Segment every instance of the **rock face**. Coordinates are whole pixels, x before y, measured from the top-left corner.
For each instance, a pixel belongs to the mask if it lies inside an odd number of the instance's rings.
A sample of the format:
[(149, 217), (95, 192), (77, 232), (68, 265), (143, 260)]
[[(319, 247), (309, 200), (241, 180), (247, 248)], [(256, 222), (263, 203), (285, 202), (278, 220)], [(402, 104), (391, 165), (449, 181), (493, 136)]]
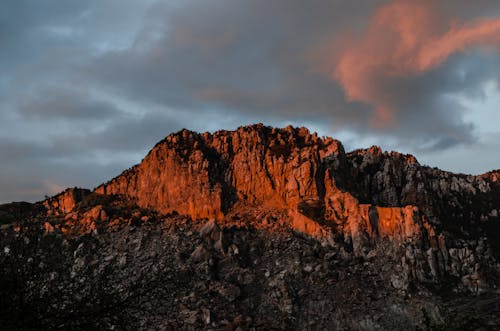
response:
[[(121, 194), (133, 197), (141, 207), (154, 209), (164, 213), (176, 212), (196, 219), (211, 218), (221, 220), (234, 209), (249, 208), (256, 206), (286, 210), (291, 228), (328, 242), (342, 242), (354, 255), (365, 256), (381, 241), (389, 240), (406, 250), (408, 256), (403, 262), (405, 287), (413, 280), (436, 282), (452, 275), (463, 280), (463, 285), (476, 292), (485, 288), (485, 283), (476, 277), (480, 268), (494, 264), (493, 259), (499, 257), (498, 242), (500, 206), (500, 184), (498, 171), (479, 176), (455, 174), (423, 166), (413, 156), (392, 152), (383, 152), (377, 146), (347, 153), (340, 142), (331, 138), (321, 138), (304, 128), (275, 129), (258, 124), (229, 131), (200, 134), (185, 130), (169, 136), (155, 146), (140, 164), (96, 189), (100, 194)], [(496, 248), (485, 255), (471, 257), (470, 267), (457, 269), (454, 265), (466, 263), (454, 256), (456, 250), (478, 246), (480, 238), (489, 237), (489, 247)]]
[(383, 152), (377, 147), (346, 153), (340, 141), (329, 138), (321, 138), (304, 128), (275, 129), (258, 124), (234, 130), (200, 134), (186, 130), (169, 136), (155, 146), (142, 162), (109, 182), (98, 187), (95, 191), (101, 194), (121, 194), (135, 198), (139, 206), (154, 209), (164, 213), (176, 212), (196, 219), (211, 218), (221, 220), (236, 206), (262, 206), (287, 210), (299, 230), (321, 237), (326, 233), (317, 227), (341, 229), (345, 235), (354, 238), (390, 237), (400, 240), (422, 234), (431, 235), (435, 228), (447, 227), (448, 231), (476, 230), (476, 224), (496, 221), (500, 207), (500, 184), (495, 172), (481, 176), (459, 175), (421, 166), (413, 156)]
[(236, 202), (242, 202), (248, 205), (255, 205), (297, 210), (301, 204), (320, 204), (325, 196), (323, 162), (327, 156), (338, 161), (346, 156), (341, 143), (332, 139), (321, 139), (302, 128), (273, 129), (259, 125), (248, 127), (243, 127), (234, 132), (222, 131), (211, 134), (200, 134), (184, 130), (177, 134), (170, 135), (163, 141), (156, 145), (141, 163), (111, 181), (97, 188), (96, 192), (104, 194), (125, 194), (137, 198), (138, 204), (144, 207), (152, 207), (165, 213), (175, 211), (196, 218), (211, 218), (222, 219)]
[[(0, 263), (10, 263), (0, 276), (9, 282), (19, 278), (25, 294), (7, 293), (0, 295), (46, 308), (27, 307), (48, 326), (109, 328), (118, 325), (127, 330), (127, 313), (140, 318), (145, 324), (134, 324), (133, 329), (163, 329), (157, 322), (169, 317), (167, 325), (173, 329), (291, 329), (390, 330), (441, 327), (450, 317), (467, 310), (474, 296), (486, 297), (483, 308), (477, 308), (484, 325), (500, 326), (497, 318), (487, 314), (500, 306), (500, 169), (478, 176), (455, 174), (420, 165), (414, 157), (373, 147), (346, 153), (341, 143), (331, 138), (321, 138), (304, 128), (271, 128), (259, 124), (228, 131), (200, 134), (186, 130), (170, 135), (156, 145), (140, 163), (92, 191), (73, 188), (35, 205), (13, 204), (0, 206), (0, 224), (5, 231), (0, 240)], [(78, 313), (89, 316), (94, 310), (100, 314), (99, 324), (91, 322), (85, 317), (74, 324), (61, 323)], [(0, 302), (0, 318), (13, 307), (23, 311), (24, 304)], [(168, 307), (142, 314), (143, 307), (135, 305), (137, 297), (151, 307)], [(389, 311), (377, 308), (365, 312), (358, 307), (384, 307), (390, 303)], [(53, 262), (48, 251), (59, 251), (58, 260)], [(98, 310), (87, 306), (85, 302), (97, 302)], [(61, 285), (66, 291), (60, 299), (57, 294)], [(123, 308), (123, 314), (116, 313), (111, 307)], [(453, 324), (456, 329), (466, 324)]]
[(51, 212), (57, 214), (69, 213), (74, 209), (77, 203), (83, 200), (83, 198), (91, 193), (91, 191), (86, 189), (74, 188), (69, 188), (64, 191), (54, 196), (43, 201), (43, 205)]

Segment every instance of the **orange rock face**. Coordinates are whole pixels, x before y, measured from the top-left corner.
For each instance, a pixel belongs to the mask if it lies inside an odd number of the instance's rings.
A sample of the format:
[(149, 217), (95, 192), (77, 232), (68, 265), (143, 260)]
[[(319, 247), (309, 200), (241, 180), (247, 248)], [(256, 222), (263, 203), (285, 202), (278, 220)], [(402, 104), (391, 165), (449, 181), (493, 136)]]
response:
[[(179, 213), (206, 223), (201, 232), (217, 251), (238, 252), (238, 246), (224, 248), (220, 226), (248, 226), (255, 229), (279, 232), (292, 229), (316, 238), (333, 247), (339, 255), (352, 254), (369, 259), (380, 253), (398, 257), (399, 269), (391, 280), (393, 287), (407, 289), (412, 281), (435, 282), (447, 275), (462, 279), (462, 285), (477, 293), (484, 288), (481, 265), (493, 265), (495, 260), (482, 238), (489, 237), (492, 243), (499, 243), (498, 226), (500, 219), (500, 171), (494, 171), (478, 176), (456, 174), (420, 165), (414, 156), (393, 152), (384, 152), (377, 146), (346, 153), (340, 141), (311, 134), (307, 129), (290, 127), (278, 129), (255, 124), (234, 130), (200, 134), (186, 130), (168, 136), (151, 150), (141, 163), (95, 189), (95, 194), (85, 199), (90, 190), (69, 189), (43, 202), (48, 215), (66, 214), (64, 227), (46, 222), (45, 233), (60, 231), (70, 234), (97, 234), (106, 226), (117, 227), (126, 220), (132, 224), (149, 220), (159, 214)], [(127, 206), (142, 207), (147, 212), (143, 215), (137, 211), (118, 216), (114, 207), (108, 204), (116, 198)], [(209, 252), (203, 243), (190, 257), (197, 261), (205, 260)], [(121, 195), (112, 198), (101, 195)], [(173, 215), (164, 219), (178, 219)]]
[(165, 213), (176, 212), (196, 218), (212, 218), (221, 219), (236, 201), (244, 202), (250, 205), (261, 205), (273, 207), (297, 209), (299, 205), (305, 201), (320, 201), (323, 194), (323, 186), (321, 168), (322, 159), (329, 156), (341, 158), (344, 153), (342, 145), (333, 139), (321, 139), (304, 129), (287, 128), (280, 130), (259, 126), (241, 128), (232, 132), (223, 131), (212, 134), (198, 134), (184, 130), (180, 134), (171, 135), (154, 147), (142, 163), (109, 182), (97, 188), (95, 192), (103, 194), (126, 194), (136, 198), (141, 207), (152, 207)]
[[(432, 224), (440, 222), (467, 222), (484, 210), (483, 215), (494, 215), (495, 199), (496, 195), (491, 193), (495, 188), (496, 173), (488, 177), (457, 175), (421, 166), (413, 156), (394, 152), (384, 153), (378, 147), (346, 153), (341, 143), (331, 138), (321, 138), (304, 128), (275, 129), (258, 124), (227, 131), (200, 134), (186, 130), (168, 136), (154, 147), (142, 162), (109, 182), (98, 187), (95, 191), (101, 194), (122, 194), (134, 198), (139, 206), (158, 210), (163, 213), (179, 213), (197, 219), (222, 219), (236, 206), (273, 208), (287, 211), (293, 228), (316, 237), (328, 238), (332, 232), (341, 233), (352, 240), (354, 250), (359, 250), (376, 240), (387, 238), (398, 241), (425, 236), (434, 236)], [(57, 209), (66, 210), (74, 204), (69, 196), (63, 195), (59, 200)], [(465, 199), (476, 194), (484, 194), (477, 197), (479, 207), (467, 211)]]
[(378, 238), (387, 238), (392, 240), (401, 242), (409, 238), (422, 236), (426, 233), (425, 226), (426, 222), (424, 217), (415, 206), (393, 207), (383, 207), (360, 203), (351, 193), (341, 191), (333, 185), (334, 182), (327, 173), (326, 179), (325, 210), (325, 219), (332, 223), (335, 228), (352, 239), (354, 252), (359, 252), (365, 247), (369, 247), (371, 243)]
[[(141, 164), (126, 172), (109, 183), (96, 189), (96, 193), (107, 194), (126, 194), (137, 199), (139, 205), (145, 207), (152, 207), (164, 213), (175, 212), (188, 215), (194, 218), (222, 218), (222, 185), (210, 176), (214, 171), (210, 168), (216, 165), (210, 159), (209, 150), (199, 148), (198, 137), (192, 133), (185, 131), (180, 136), (170, 136), (162, 143), (157, 145), (146, 157)], [(174, 148), (179, 144), (184, 144), (185, 148)]]
[(47, 199), (43, 201), (43, 205), (51, 212), (55, 214), (61, 214), (68, 213), (73, 210), (76, 204), (82, 200), (85, 196), (91, 193), (89, 190), (83, 189), (73, 188), (69, 188), (64, 191), (60, 193), (53, 197)]

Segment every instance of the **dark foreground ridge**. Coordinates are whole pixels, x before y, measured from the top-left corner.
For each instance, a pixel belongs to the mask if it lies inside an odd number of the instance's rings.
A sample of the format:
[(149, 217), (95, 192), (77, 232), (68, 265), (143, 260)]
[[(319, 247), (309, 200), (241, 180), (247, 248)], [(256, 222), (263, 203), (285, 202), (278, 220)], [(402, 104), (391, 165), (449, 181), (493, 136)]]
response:
[(500, 170), (477, 176), (455, 174), (420, 165), (412, 155), (383, 152), (377, 147), (346, 153), (340, 141), (329, 138), (321, 138), (304, 128), (271, 128), (259, 124), (228, 131), (200, 134), (186, 130), (170, 135), (156, 145), (142, 162), (92, 191), (74, 188), (35, 204), (15, 203), (0, 206), (0, 321), (1, 329), (219, 330), (498, 330), (500, 325)]

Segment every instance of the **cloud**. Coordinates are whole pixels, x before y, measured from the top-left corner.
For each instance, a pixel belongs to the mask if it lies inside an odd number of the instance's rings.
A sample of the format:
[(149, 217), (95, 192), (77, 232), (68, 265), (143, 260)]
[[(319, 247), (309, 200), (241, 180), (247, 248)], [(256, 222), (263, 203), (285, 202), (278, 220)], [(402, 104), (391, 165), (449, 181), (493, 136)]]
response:
[(0, 157), (2, 161), (2, 171), (0, 175), (0, 203), (10, 202), (14, 200), (37, 201), (43, 199), (44, 195), (52, 195), (59, 192), (61, 188), (77, 186), (88, 187), (94, 187), (107, 180), (113, 175), (117, 175), (123, 170), (133, 165), (137, 161), (127, 155), (127, 151), (115, 151), (112, 158), (102, 156), (99, 150), (81, 143), (74, 137), (66, 137), (69, 141), (65, 141), (60, 137), (53, 141), (40, 142), (35, 140), (4, 138), (0, 141)]
[[(339, 80), (343, 87), (349, 100), (355, 100), (376, 103), (380, 97), (374, 83), (381, 77), (402, 77), (426, 72), (439, 66), (453, 54), (465, 51), (475, 46), (500, 47), (500, 41), (497, 37), (500, 33), (500, 19), (478, 20), (474, 22), (459, 25), (450, 20), (447, 25), (443, 24), (443, 15), (436, 14), (435, 2), (426, 0), (421, 2), (409, 1), (400, 1), (381, 7), (371, 19), (366, 34), (343, 52), (336, 67), (334, 76)], [(381, 117), (388, 110), (381, 109)]]
[[(473, 144), (471, 148), (460, 146), (454, 150), (448, 149), (448, 150), (424, 154), (418, 159), (422, 163), (430, 166), (434, 166), (451, 171), (466, 173), (478, 174), (485, 173), (494, 169), (498, 169), (500, 165), (500, 153), (491, 152), (498, 149), (498, 141), (500, 141), (500, 132), (494, 133), (486, 133)], [(464, 157), (464, 155), (469, 155), (473, 149), (474, 157)]]
[(361, 135), (380, 135), (399, 139), (401, 145), (415, 149), (442, 149), (476, 140), (474, 124), (463, 121), (463, 114), (470, 111), (446, 96), (451, 93), (469, 92), (479, 94), (485, 82), (492, 79), (491, 67), (481, 66), (482, 77), (471, 72), (477, 66), (468, 62), (469, 58), (485, 63), (491, 52), (476, 52), (478, 47), (494, 46), (495, 36), (499, 29), (498, 20), (469, 17), (461, 24), (452, 22), (463, 12), (446, 13), (448, 2), (418, 1), (365, 1), (356, 3), (319, 1), (309, 5), (299, 1), (274, 1), (272, 5), (263, 1), (236, 2), (221, 0), (211, 2), (210, 11), (195, 11), (199, 3), (187, 0), (174, 6), (159, 2), (150, 10), (147, 22), (137, 35), (132, 47), (103, 55), (88, 64), (83, 71), (89, 81), (115, 93), (146, 103), (175, 108), (196, 115), (215, 109), (219, 109), (219, 116), (229, 113), (245, 115), (249, 114), (264, 122), (272, 122), (285, 118), (291, 121), (329, 122), (334, 130), (349, 129)]
[(128, 153), (138, 152), (144, 154), (158, 142), (172, 132), (175, 132), (183, 128), (183, 124), (179, 123), (175, 116), (170, 116), (162, 114), (147, 114), (142, 116), (134, 115), (130, 115), (115, 119), (105, 126), (92, 132), (84, 132), (68, 134), (65, 138), (54, 137), (53, 141), (54, 147), (64, 151), (72, 149), (96, 152), (101, 154)]
[[(374, 110), (368, 121), (369, 126), (377, 131), (399, 133), (406, 131), (401, 137), (412, 134), (430, 137), (421, 141), (435, 149), (443, 149), (456, 144), (473, 140), (473, 125), (462, 121), (463, 107), (447, 99), (447, 94), (461, 90), (479, 89), (490, 79), (496, 79), (486, 70), (481, 70), (482, 76), (477, 76), (472, 80), (463, 79), (473, 75), (470, 70), (472, 66), (481, 63), (481, 57), (487, 58), (491, 49), (498, 58), (500, 26), (500, 19), (477, 19), (460, 23), (445, 14), (435, 1), (426, 0), (422, 1), (395, 1), (378, 8), (372, 16), (364, 33), (343, 44), (336, 61), (333, 77), (340, 83), (348, 100), (362, 102), (372, 106)], [(469, 57), (475, 58), (476, 64), (466, 63)], [(462, 77), (455, 74), (461, 72)], [(427, 125), (419, 125), (421, 121)], [(476, 50), (483, 49), (482, 53)]]
[(429, 70), (439, 65), (447, 59), (452, 54), (458, 52), (462, 52), (475, 46), (491, 47), (498, 48), (500, 45), (498, 38), (500, 31), (500, 19), (493, 19), (489, 20), (483, 20), (459, 27), (453, 27), (443, 35), (430, 41), (418, 54), (417, 63), (417, 67), (418, 71), (424, 71)]
[(238, 3), (225, 0), (215, 0), (210, 3), (210, 10), (204, 11), (196, 10), (199, 2), (187, 0), (174, 6), (159, 2), (150, 12), (147, 22), (137, 37), (133, 47), (104, 55), (93, 61), (83, 70), (90, 80), (103, 87), (134, 99), (198, 113), (215, 108), (236, 113), (257, 113), (264, 122), (268, 115), (281, 117), (300, 118), (306, 114), (322, 118), (337, 115), (343, 118), (342, 111), (347, 105), (337, 83), (330, 78), (327, 72), (319, 74), (310, 71), (310, 65), (304, 61), (305, 51), (331, 36), (343, 24), (360, 21), (377, 2), (364, 0), (361, 10), (345, 3), (318, 1), (306, 5), (301, 1), (275, 1), (271, 4), (266, 1), (246, 1)]
[(484, 85), (493, 86), (496, 94), (500, 61), (496, 38), (500, 3), (495, 0), (390, 1), (384, 0), (335, 1), (313, 0), (305, 2), (301, 0), (213, 0), (209, 2), (156, 0), (141, 1), (121, 0), (73, 2), (20, 0), (0, 2), (0, 38), (3, 47), (0, 53), (0, 149), (2, 164), (0, 191), (22, 189), (24, 193), (12, 193), (12, 198), (35, 198), (35, 192), (50, 192), (50, 187), (79, 185), (92, 186), (115, 175), (141, 159), (149, 148), (169, 133), (185, 127), (200, 131), (234, 128), (241, 125), (259, 121), (271, 125), (304, 124), (338, 138), (349, 137), (351, 147), (362, 147), (361, 142), (377, 143), (396, 149), (428, 155), (434, 151), (460, 151), (477, 145), (483, 134), (477, 124), (473, 101), (485, 97)]
[(33, 118), (50, 120), (59, 119), (89, 119), (104, 120), (114, 116), (120, 116), (120, 110), (113, 104), (108, 101), (98, 100), (89, 93), (81, 90), (77, 91), (62, 87), (42, 86), (39, 90), (32, 92), (27, 98), (20, 101), (17, 108), (18, 113), (28, 118)]

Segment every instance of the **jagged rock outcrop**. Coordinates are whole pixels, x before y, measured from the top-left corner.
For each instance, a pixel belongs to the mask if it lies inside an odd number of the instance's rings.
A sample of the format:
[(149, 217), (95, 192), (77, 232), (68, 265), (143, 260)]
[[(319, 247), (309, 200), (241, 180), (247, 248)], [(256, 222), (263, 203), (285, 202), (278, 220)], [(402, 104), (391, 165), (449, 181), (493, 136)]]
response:
[[(141, 163), (111, 181), (97, 188), (96, 192), (104, 194), (122, 194), (134, 197), (140, 206), (153, 208), (166, 213), (174, 211), (197, 219), (204, 218), (222, 219), (235, 205), (260, 206), (282, 209), (288, 211), (290, 227), (328, 242), (339, 240), (356, 255), (366, 256), (380, 241), (387, 240), (405, 247), (407, 258), (401, 263), (406, 271), (405, 287), (411, 279), (434, 282), (451, 275), (462, 279), (465, 286), (476, 292), (485, 283), (478, 280), (471, 285), (470, 277), (499, 257), (498, 244), (494, 243), (498, 237), (500, 206), (500, 184), (497, 171), (480, 176), (455, 174), (419, 165), (415, 157), (394, 152), (383, 152), (378, 146), (346, 153), (340, 142), (330, 138), (321, 138), (304, 128), (275, 129), (258, 124), (229, 131), (200, 134), (185, 130), (171, 135), (156, 145)], [(496, 248), (485, 257), (475, 257), (474, 253), (455, 254), (464, 247), (477, 247), (479, 238), (490, 236), (489, 247)], [(464, 265), (463, 254), (470, 255), (474, 265), (457, 269), (456, 264)]]
[[(40, 211), (34, 218), (22, 218), (0, 231), (0, 321), (4, 330), (62, 329), (81, 330), (238, 330), (357, 330), (494, 329), (500, 326), (500, 296), (494, 290), (472, 295), (466, 290), (453, 287), (458, 293), (449, 292), (445, 289), (457, 283), (452, 280), (442, 286), (425, 286), (427, 252), (419, 249), (417, 242), (406, 242), (398, 253), (391, 241), (379, 241), (365, 257), (346, 252), (346, 243), (336, 242), (332, 245), (326, 245), (287, 226), (292, 220), (285, 212), (270, 208), (234, 208), (223, 221), (194, 220), (181, 215), (162, 215), (149, 209), (143, 209), (121, 196), (105, 197), (93, 193), (79, 202), (73, 211), (65, 215), (49, 215)], [(459, 274), (476, 265), (475, 256), (482, 257), (487, 246), (483, 239), (474, 252), (470, 247), (449, 250), (452, 270)], [(481, 275), (470, 274), (464, 281), (474, 284), (480, 279), (495, 284)], [(380, 213), (391, 213), (393, 218), (402, 221), (406, 214), (393, 213), (391, 208), (381, 207)], [(392, 231), (381, 225), (383, 237)], [(444, 249), (442, 238), (438, 237), (438, 249)], [(24, 206), (9, 206), (10, 211)]]
[(330, 139), (320, 139), (303, 128), (297, 129), (290, 127), (279, 130), (258, 125), (249, 127), (243, 127), (234, 132), (222, 131), (211, 134), (200, 134), (184, 130), (177, 134), (170, 135), (163, 141), (156, 145), (141, 163), (111, 181), (97, 188), (96, 192), (104, 194), (124, 194), (135, 197), (141, 206), (154, 208), (166, 213), (175, 211), (196, 218), (214, 218), (221, 219), (237, 200), (252, 205), (264, 205), (272, 207), (297, 209), (301, 203), (319, 203), (324, 194), (324, 184), (322, 180), (322, 160), (328, 156), (343, 158), (345, 153), (340, 142)]
[[(359, 213), (359, 222), (369, 222), (368, 209), (378, 224), (385, 225), (392, 219), (385, 219), (387, 212), (380, 213), (374, 206), (396, 208), (414, 206), (435, 226), (451, 220), (454, 225), (467, 225), (497, 214), (499, 185), (494, 176), (474, 176), (458, 175), (421, 166), (413, 156), (396, 153), (383, 153), (378, 147), (346, 153), (341, 143), (330, 138), (321, 138), (304, 128), (292, 128), (277, 129), (259, 125), (253, 125), (235, 130), (200, 134), (186, 130), (169, 136), (155, 146), (141, 163), (109, 182), (98, 187), (95, 191), (102, 194), (124, 194), (135, 198), (141, 207), (151, 207), (164, 213), (177, 212), (197, 219), (206, 218), (222, 219), (236, 202), (252, 205), (266, 206), (290, 210), (295, 216), (299, 213), (326, 226), (339, 226), (342, 221), (342, 208), (348, 207), (348, 214)], [(408, 235), (401, 232), (395, 236)], [(405, 213), (402, 209), (394, 213)]]
[[(167, 324), (175, 329), (234, 328), (251, 326), (261, 329), (324, 329), (397, 330), (401, 325), (421, 328), (429, 319), (439, 324), (452, 315), (441, 300), (458, 304), (447, 296), (453, 294), (486, 296), (500, 305), (500, 170), (478, 176), (455, 174), (420, 165), (414, 156), (384, 151), (375, 146), (346, 153), (340, 141), (310, 133), (306, 128), (271, 128), (259, 124), (228, 131), (201, 134), (185, 130), (170, 135), (156, 145), (140, 163), (92, 191), (74, 188), (34, 205), (0, 205), (0, 223), (5, 231), (0, 260), (12, 263), (10, 271), (0, 275), (6, 279), (28, 279), (23, 283), (30, 303), (37, 297), (47, 307), (36, 313), (52, 326), (67, 318), (66, 307), (72, 307), (70, 312), (92, 312), (84, 300), (96, 300), (102, 316), (114, 315), (92, 326), (116, 325), (123, 316), (114, 313), (111, 307), (123, 307), (127, 313), (139, 314), (140, 309), (131, 302), (136, 295), (167, 307), (163, 313), (153, 312), (147, 317), (156, 323), (164, 316), (174, 316)], [(58, 276), (66, 288), (79, 293), (77, 299), (66, 293), (60, 304), (45, 296)], [(359, 306), (382, 306), (386, 299), (393, 303), (394, 320), (380, 317), (388, 312), (359, 310)], [(40, 242), (61, 252), (61, 261), (51, 263), (35, 236), (44, 238)], [(349, 317), (330, 299), (339, 297), (353, 303), (348, 309)], [(94, 287), (104, 282), (106, 296), (80, 285), (89, 278)], [(161, 289), (142, 293), (134, 284), (155, 284)], [(37, 256), (38, 266), (19, 269), (15, 266), (28, 264), (30, 254)], [(231, 313), (231, 321), (220, 319), (226, 309)], [(26, 276), (31, 270), (37, 270), (45, 276)], [(77, 323), (88, 323), (86, 316)], [(107, 278), (110, 272), (117, 282)], [(146, 325), (133, 325), (147, 330)]]
[(83, 198), (91, 193), (91, 191), (87, 189), (83, 189), (74, 187), (76, 188), (69, 188), (62, 192), (54, 196), (43, 201), (43, 204), (47, 209), (50, 213), (59, 214), (68, 213), (72, 211), (79, 202), (83, 200)]

